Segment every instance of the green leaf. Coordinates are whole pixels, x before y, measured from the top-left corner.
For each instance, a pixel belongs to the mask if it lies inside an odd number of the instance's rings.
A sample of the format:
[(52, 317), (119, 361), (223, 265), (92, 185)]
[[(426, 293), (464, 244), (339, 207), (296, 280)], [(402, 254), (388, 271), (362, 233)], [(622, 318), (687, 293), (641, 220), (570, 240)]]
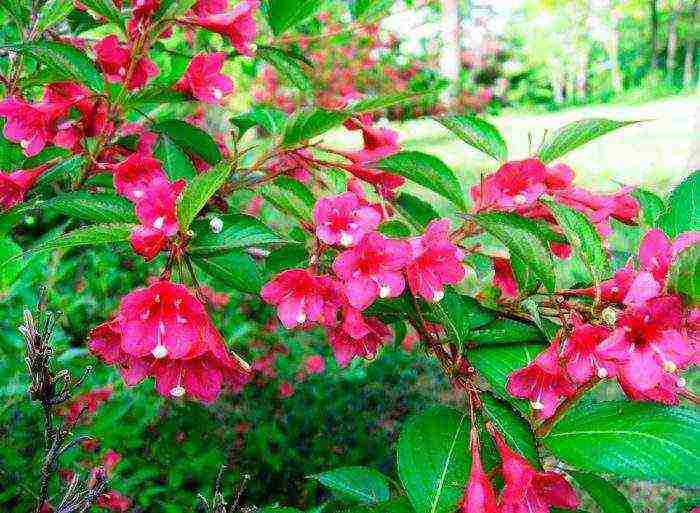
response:
[(180, 228), (183, 232), (188, 230), (190, 225), (197, 215), (210, 199), (226, 181), (231, 171), (231, 164), (227, 162), (223, 162), (207, 172), (199, 174), (192, 180), (182, 192), (177, 202), (177, 211)]
[(21, 259), (22, 252), (22, 248), (18, 245), (9, 237), (0, 237), (0, 292), (8, 289), (15, 281), (21, 272), (23, 267), (23, 263)]
[(641, 121), (620, 121), (598, 118), (590, 118), (577, 121), (566, 125), (551, 134), (544, 142), (538, 151), (538, 157), (542, 162), (546, 164), (555, 160), (575, 149), (585, 144), (610, 132), (626, 126), (640, 122)]
[(516, 255), (511, 254), (510, 262), (514, 277), (518, 285), (518, 293), (521, 298), (530, 296), (538, 291), (542, 283), (538, 276), (534, 271), (532, 267), (528, 265), (520, 258)]
[(474, 298), (456, 293), (452, 290), (446, 289), (444, 298), (440, 301), (429, 305), (432, 315), (431, 317), (444, 326), (447, 335), (461, 349), (470, 337), (471, 330), (486, 325), (495, 319), (495, 312), (484, 307)]
[(309, 189), (303, 184), (291, 178), (284, 176), (280, 176), (272, 182), (264, 185), (258, 189), (258, 192), (269, 202), (282, 212), (304, 220), (311, 220), (313, 210), (315, 203), (315, 198)]
[(195, 229), (197, 235), (190, 245), (189, 253), (201, 255), (223, 253), (235, 249), (271, 244), (277, 244), (289, 241), (269, 228), (263, 223), (254, 217), (240, 214), (231, 214), (218, 217), (223, 223), (223, 229), (218, 233), (214, 233), (211, 229), (208, 222), (204, 221), (205, 228)]
[(518, 258), (531, 269), (534, 274), (541, 280), (549, 291), (554, 291), (556, 284), (556, 279), (553, 262), (543, 233), (539, 224), (529, 219), (524, 218), (515, 214), (499, 212), (490, 212), (476, 215), (474, 219), (481, 227), (495, 237), (507, 247), (512, 256)]
[(353, 467), (344, 467), (309, 476), (336, 493), (342, 498), (347, 498), (365, 504), (373, 504), (388, 501), (391, 496), (386, 477), (379, 472), (371, 468), (355, 466)]
[(507, 319), (497, 319), (492, 322), (470, 332), (468, 340), (481, 346), (530, 342), (546, 342), (547, 340), (541, 331), (535, 326), (524, 322)]
[(452, 116), (435, 119), (462, 140), (469, 145), (499, 161), (503, 161), (507, 160), (508, 151), (506, 143), (497, 128), (493, 125), (478, 117), (472, 115), (470, 116)]
[(52, 237), (33, 247), (24, 253), (26, 255), (32, 255), (40, 252), (58, 249), (64, 249), (86, 245), (98, 245), (129, 240), (132, 230), (138, 226), (134, 224), (109, 224), (93, 225), (78, 229), (58, 236)]
[(471, 364), (489, 384), (496, 395), (511, 404), (519, 411), (525, 415), (529, 415), (530, 407), (527, 401), (514, 398), (507, 392), (506, 387), (508, 376), (513, 372), (526, 366), (543, 350), (544, 346), (539, 344), (523, 344), (508, 346), (490, 346), (467, 350), (467, 356)]
[(63, 214), (74, 218), (101, 223), (138, 223), (134, 210), (134, 205), (124, 197), (105, 193), (90, 193), (83, 191), (72, 192), (60, 194), (44, 203), (43, 208), (47, 210)]
[(411, 235), (411, 231), (409, 227), (405, 224), (400, 221), (396, 220), (390, 220), (383, 223), (378, 227), (378, 231), (384, 235), (389, 237), (396, 238), (408, 237)]
[(351, 115), (343, 111), (332, 111), (321, 109), (305, 109), (299, 111), (289, 118), (286, 124), (283, 139), (283, 145), (286, 147), (291, 147), (322, 134), (331, 129), (343, 123)]
[(663, 199), (655, 194), (642, 188), (637, 188), (630, 194), (639, 202), (641, 211), (640, 214), (640, 221), (644, 223), (647, 227), (652, 227), (656, 226), (656, 220), (661, 213), (666, 209), (666, 205)]
[(40, 176), (35, 183), (35, 187), (47, 185), (64, 177), (67, 177), (76, 182), (80, 175), (81, 170), (87, 161), (83, 156), (77, 155), (62, 161), (49, 169)]
[(275, 108), (256, 105), (250, 111), (231, 118), (231, 122), (240, 130), (241, 135), (251, 128), (257, 126), (264, 128), (268, 133), (273, 134), (280, 132), (286, 123), (287, 115), (282, 111)]
[(265, 265), (266, 269), (269, 274), (276, 274), (284, 270), (295, 268), (302, 268), (308, 266), (309, 255), (304, 245), (292, 243), (283, 246), (271, 252), (265, 260)]
[(434, 99), (438, 96), (439, 92), (435, 91), (410, 91), (396, 93), (375, 97), (370, 97), (359, 100), (349, 106), (349, 113), (354, 114), (359, 114), (367, 112), (371, 112), (384, 109), (398, 105), (405, 105), (425, 100), (429, 101)]
[(305, 93), (313, 90), (312, 82), (300, 64), (300, 61), (287, 52), (278, 48), (263, 46), (259, 46), (256, 55), (269, 63), (284, 77), (293, 85)]
[(87, 0), (84, 2), (80, 2), (88, 9), (112, 22), (124, 30), (125, 27), (123, 18), (121, 13), (112, 0)]
[(590, 273), (596, 286), (611, 276), (610, 258), (596, 229), (584, 214), (568, 207), (546, 199), (540, 199), (548, 208), (565, 234), (573, 250), (583, 261)]
[(49, 0), (41, 6), (36, 23), (36, 33), (40, 34), (47, 29), (66, 18), (74, 8), (73, 0)]
[(350, 9), (354, 19), (372, 19), (381, 15), (389, 11), (394, 4), (396, 0), (351, 0)]
[(538, 453), (535, 438), (529, 425), (523, 418), (506, 403), (496, 398), (489, 393), (481, 394), (484, 413), (494, 424), (498, 430), (504, 437), (510, 447), (525, 457), (533, 464), (538, 467), (540, 466)]
[(577, 469), (597, 473), (608, 473), (620, 478), (666, 482), (685, 487), (700, 487), (700, 446), (697, 442), (700, 437), (700, 418), (697, 409), (682, 407), (670, 407), (651, 403), (620, 401), (580, 404), (562, 418), (543, 441), (556, 457)]
[(192, 261), (205, 272), (228, 286), (240, 291), (253, 294), (258, 294), (263, 284), (263, 274), (259, 266), (251, 256), (244, 251), (234, 250), (223, 255), (213, 256), (193, 256)]
[(168, 20), (179, 17), (185, 14), (193, 7), (197, 0), (164, 0), (159, 9), (154, 16), (154, 20)]
[(271, 29), (276, 36), (297, 25), (315, 13), (319, 8), (324, 0), (265, 0), (263, 7), (266, 16)]
[(170, 180), (174, 181), (180, 179), (191, 180), (197, 173), (192, 163), (187, 155), (174, 143), (166, 136), (160, 136), (153, 155), (163, 163), (163, 168)]
[(434, 209), (431, 204), (417, 197), (407, 193), (401, 192), (396, 199), (396, 205), (403, 216), (416, 228), (422, 232), (427, 226), (431, 220), (440, 218), (440, 216)]
[(676, 293), (684, 297), (689, 306), (694, 307), (700, 305), (700, 243), (695, 244), (686, 248), (677, 255), (670, 268), (668, 278), (668, 288), (669, 292)]
[(471, 460), (469, 450), (469, 437), (470, 425), (467, 415), (445, 406), (436, 406), (409, 419), (401, 432), (397, 446), (397, 459), (398, 473), (416, 513), (452, 513), (461, 499), (468, 476)]
[(590, 473), (582, 472), (568, 471), (569, 475), (574, 478), (577, 485), (586, 491), (597, 504), (602, 513), (633, 513), (632, 508), (628, 501), (611, 483), (600, 477)]
[(41, 202), (37, 200), (32, 201), (25, 201), (5, 211), (0, 211), (0, 235), (4, 235), (14, 228), (15, 225), (18, 224), (25, 214), (29, 211), (36, 208)]
[(41, 42), (10, 45), (4, 45), (6, 49), (30, 56), (59, 74), (61, 77), (77, 81), (86, 85), (95, 92), (104, 92), (105, 85), (103, 77), (86, 53), (68, 44), (55, 42), (39, 41)]
[(398, 153), (380, 160), (374, 167), (397, 174), (433, 191), (450, 200), (461, 210), (467, 210), (464, 200), (464, 196), (459, 182), (451, 169), (444, 164), (440, 159), (431, 155), (413, 151)]
[(700, 230), (700, 171), (696, 171), (678, 185), (671, 193), (668, 199), (668, 207), (658, 218), (656, 223), (658, 227), (665, 231), (670, 238), (674, 238), (683, 232)]
[(189, 153), (199, 157), (211, 165), (217, 165), (223, 158), (219, 147), (210, 135), (201, 129), (183, 121), (173, 119), (160, 122), (153, 125), (151, 129), (155, 132), (167, 135), (175, 144)]
[(165, 104), (173, 104), (184, 103), (194, 101), (187, 94), (164, 87), (160, 85), (153, 85), (137, 91), (128, 96), (124, 103), (124, 109), (131, 109), (145, 105), (154, 104), (160, 105)]

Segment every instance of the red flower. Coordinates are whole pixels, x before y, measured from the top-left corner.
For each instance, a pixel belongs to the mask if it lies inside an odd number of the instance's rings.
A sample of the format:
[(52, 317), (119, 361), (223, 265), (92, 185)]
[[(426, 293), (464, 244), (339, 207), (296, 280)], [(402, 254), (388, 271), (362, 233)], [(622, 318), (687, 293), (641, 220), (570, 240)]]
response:
[(357, 164), (371, 164), (383, 158), (394, 154), (400, 151), (398, 143), (398, 135), (395, 131), (384, 128), (379, 128), (372, 126), (372, 121), (371, 116), (366, 115), (356, 118), (352, 118), (345, 123), (346, 128), (350, 130), (361, 130), (363, 138), (364, 146), (363, 150), (351, 153), (345, 155)]
[(303, 269), (291, 269), (278, 274), (261, 289), (261, 296), (267, 303), (277, 306), (278, 317), (287, 330), (309, 322), (318, 322), (325, 325), (329, 325), (335, 322), (336, 315), (341, 299), (339, 288), (335, 282), (326, 276), (316, 276)]
[(542, 194), (546, 192), (545, 181), (548, 175), (547, 168), (537, 159), (531, 158), (520, 161), (513, 161), (505, 163), (494, 173), (484, 178), (481, 184), (476, 185), (471, 188), (471, 196), (474, 202), (474, 211), (491, 210), (513, 211), (523, 213), (532, 208)]
[(524, 368), (510, 374), (507, 385), (508, 392), (514, 396), (529, 399), (533, 408), (541, 418), (547, 418), (551, 416), (562, 399), (572, 394), (576, 390), (564, 373), (558, 360), (559, 343), (555, 340), (548, 348), (537, 356), (533, 362)]
[(122, 512), (126, 512), (130, 508), (131, 502), (129, 498), (114, 490), (102, 494), (97, 501), (97, 506), (108, 509), (111, 511)]
[(358, 357), (367, 359), (371, 359), (375, 358), (379, 348), (389, 340), (391, 336), (391, 332), (388, 327), (378, 320), (374, 318), (363, 319), (363, 328), (357, 332), (365, 334), (354, 337), (347, 332), (343, 326), (337, 328), (329, 329), (327, 333), (328, 340), (334, 353), (335, 358), (339, 366), (346, 367), (352, 359)]
[(494, 277), (493, 281), (495, 286), (499, 288), (503, 297), (516, 299), (518, 296), (518, 284), (514, 277), (513, 271), (510, 260), (504, 258), (494, 257), (492, 259), (494, 267)]
[(198, 16), (205, 16), (213, 14), (218, 14), (224, 12), (228, 7), (228, 0), (198, 0), (191, 9)]
[(24, 151), (25, 155), (29, 157), (37, 155), (52, 139), (54, 134), (50, 127), (51, 121), (49, 114), (40, 107), (35, 107), (20, 99), (10, 97), (0, 101), (0, 116), (6, 119), (3, 131), (5, 138), (13, 142), (20, 144)]
[(393, 199), (396, 189), (404, 184), (405, 180), (403, 177), (362, 165), (355, 164), (344, 167), (346, 170), (359, 179), (374, 186), (378, 193), (383, 197), (389, 199)]
[(570, 509), (578, 508), (579, 501), (575, 491), (563, 475), (553, 472), (537, 472), (526, 459), (510, 449), (501, 435), (494, 430), (490, 430), (495, 441), (501, 457), (502, 463), (501, 469), (505, 485), (501, 495), (499, 513), (549, 513), (551, 507)]
[(114, 167), (114, 186), (118, 193), (128, 198), (132, 201), (137, 202), (143, 199), (150, 184), (159, 181), (167, 181), (167, 178), (161, 167), (161, 162), (146, 153), (136, 152)]
[(286, 398), (291, 397), (294, 393), (294, 387), (287, 381), (283, 381), (279, 386), (278, 388), (279, 394), (281, 398)]
[(156, 257), (163, 249), (166, 246), (167, 238), (163, 230), (139, 225), (131, 233), (130, 241), (135, 253), (141, 256), (147, 261), (149, 261)]
[(175, 182), (171, 182), (166, 179), (156, 179), (149, 183), (144, 192), (144, 196), (136, 202), (136, 215), (145, 227), (161, 230), (165, 236), (170, 237), (174, 236), (179, 230), (179, 225), (176, 210), (176, 202), (181, 192), (188, 183), (184, 180), (179, 180)]
[(570, 187), (559, 191), (551, 191), (556, 200), (585, 214), (591, 222), (595, 224), (600, 234), (605, 237), (609, 236), (613, 233), (608, 221), (611, 217), (628, 224), (632, 224), (639, 211), (639, 204), (635, 198), (631, 196), (628, 189), (624, 189), (614, 194), (596, 194), (581, 188)]
[(312, 374), (324, 374), (326, 366), (323, 356), (319, 355), (312, 355), (307, 357), (304, 363), (305, 369), (307, 373)]
[(482, 464), (479, 449), (478, 431), (472, 426), (470, 436), (471, 466), (469, 478), (463, 499), (460, 506), (460, 513), (498, 513), (496, 495), (492, 485), (485, 473)]
[(220, 73), (220, 71), (226, 58), (226, 52), (219, 52), (211, 54), (201, 53), (195, 56), (190, 62), (187, 69), (181, 79), (175, 84), (174, 89), (187, 93), (200, 100), (212, 104), (220, 104), (223, 97), (233, 91), (233, 82), (229, 77)]
[(112, 449), (108, 449), (103, 457), (102, 466), (107, 475), (111, 474), (123, 457), (118, 453)]
[(346, 294), (349, 303), (355, 308), (363, 310), (378, 298), (398, 297), (404, 291), (405, 283), (401, 270), (411, 261), (411, 246), (407, 241), (389, 239), (377, 233), (373, 232), (366, 235), (355, 248), (344, 251), (338, 255), (333, 264), (333, 269), (338, 277), (344, 281)]
[(347, 192), (338, 196), (321, 198), (317, 202), (314, 209), (314, 220), (316, 224), (316, 234), (320, 240), (330, 245), (341, 245), (347, 247), (354, 246), (362, 239), (364, 235), (376, 229), (381, 221), (381, 214), (372, 206), (364, 205), (361, 199), (353, 192)]
[(112, 393), (112, 386), (105, 386), (107, 387), (97, 388), (79, 396), (78, 396), (69, 403), (65, 412), (65, 419), (68, 424), (76, 422), (83, 411), (87, 414), (92, 414), (96, 412), (97, 408), (111, 397)]
[(435, 302), (439, 301), (444, 297), (443, 284), (457, 284), (464, 278), (465, 272), (462, 262), (464, 256), (461, 250), (449, 241), (450, 220), (445, 219), (431, 221), (422, 236), (410, 240), (413, 260), (406, 268), (406, 273), (410, 289), (414, 295), (420, 294), (426, 301)]
[(42, 165), (36, 168), (25, 170), (20, 170), (7, 174), (0, 172), (0, 209), (8, 209), (18, 204), (23, 202), (26, 194), (33, 186), (37, 179), (48, 169), (49, 165)]
[(586, 383), (595, 376), (600, 378), (613, 377), (617, 372), (617, 367), (614, 361), (604, 358), (598, 351), (599, 346), (610, 334), (611, 330), (602, 326), (584, 323), (575, 313), (572, 318), (573, 329), (569, 338), (565, 339), (562, 345), (562, 355), (568, 375), (577, 383)]
[(187, 21), (208, 30), (222, 35), (228, 38), (230, 42), (241, 55), (253, 56), (251, 45), (256, 36), (257, 30), (255, 21), (253, 17), (254, 12), (259, 6), (259, 0), (243, 0), (234, 7), (232, 11), (216, 14), (198, 15), (185, 21)]
[[(127, 45), (120, 44), (116, 35), (109, 35), (96, 44), (94, 48), (98, 64), (109, 81), (115, 83), (119, 83), (123, 82), (131, 66), (132, 56), (132, 49)], [(127, 86), (129, 90), (134, 90), (145, 85), (150, 79), (158, 74), (158, 68), (147, 56), (143, 56), (138, 60), (133, 69), (129, 82)]]

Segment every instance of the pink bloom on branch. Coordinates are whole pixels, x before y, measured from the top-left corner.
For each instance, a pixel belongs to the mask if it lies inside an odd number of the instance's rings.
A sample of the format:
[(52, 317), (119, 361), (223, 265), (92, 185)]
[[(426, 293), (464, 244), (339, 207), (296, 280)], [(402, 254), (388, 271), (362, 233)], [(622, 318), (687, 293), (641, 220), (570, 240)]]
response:
[(325, 325), (329, 325), (335, 322), (336, 314), (341, 301), (340, 291), (337, 283), (327, 276), (316, 276), (304, 269), (291, 269), (278, 274), (261, 289), (261, 297), (268, 303), (276, 306), (279, 319), (286, 328), (290, 329), (308, 322), (318, 322)]
[(352, 192), (347, 192), (337, 196), (320, 198), (314, 208), (314, 220), (316, 224), (316, 234), (320, 240), (330, 245), (341, 245), (347, 247), (355, 246), (364, 235), (376, 229), (381, 221), (381, 215), (373, 206), (363, 205), (360, 198)]
[(387, 199), (393, 199), (396, 189), (404, 184), (405, 180), (403, 177), (386, 172), (382, 170), (376, 169), (363, 165), (354, 164), (343, 167), (355, 177), (374, 186), (378, 193), (383, 197)]
[(38, 154), (53, 138), (53, 133), (50, 127), (50, 119), (48, 113), (36, 106), (31, 105), (20, 99), (10, 97), (0, 101), (0, 116), (6, 119), (3, 131), (5, 138), (13, 142), (20, 144), (26, 156), (30, 157)]
[(369, 359), (375, 358), (379, 348), (387, 342), (391, 336), (391, 332), (388, 327), (378, 320), (374, 318), (363, 319), (364, 329), (359, 332), (363, 335), (355, 337), (351, 335), (342, 327), (334, 328), (327, 331), (328, 340), (337, 362), (340, 367), (346, 367), (354, 357)]
[(108, 449), (103, 457), (102, 464), (105, 472), (109, 475), (113, 472), (116, 467), (123, 457), (118, 453), (112, 449)]
[(152, 183), (168, 181), (162, 169), (160, 161), (147, 154), (140, 152), (136, 152), (115, 166), (113, 171), (114, 177), (114, 186), (118, 193), (126, 197), (132, 201), (138, 202), (144, 199), (147, 190)]
[(494, 268), (494, 275), (493, 284), (500, 289), (503, 297), (516, 299), (519, 293), (517, 281), (515, 280), (510, 260), (498, 257), (492, 257)]
[(469, 477), (465, 491), (459, 510), (460, 513), (498, 513), (496, 494), (492, 485), (485, 473), (483, 468), (479, 451), (478, 431), (472, 426), (470, 438), (471, 466)]
[(611, 330), (602, 326), (584, 323), (575, 313), (571, 321), (573, 325), (572, 333), (562, 344), (562, 355), (568, 375), (577, 383), (585, 383), (595, 377), (603, 378), (616, 376), (617, 367), (614, 361), (602, 357), (598, 351), (598, 347), (610, 334)]
[(507, 391), (514, 396), (529, 399), (533, 408), (540, 418), (547, 418), (551, 416), (563, 399), (574, 393), (575, 387), (565, 374), (560, 364), (558, 356), (559, 348), (559, 343), (555, 340), (550, 346), (536, 357), (534, 361), (524, 368), (510, 374), (507, 383)]
[(366, 235), (357, 246), (340, 253), (336, 258), (333, 264), (333, 269), (337, 276), (345, 282), (346, 295), (350, 305), (362, 311), (378, 298), (398, 297), (404, 291), (405, 283), (401, 270), (411, 261), (411, 246), (407, 241), (390, 239), (374, 232)]
[(294, 387), (287, 381), (283, 381), (279, 386), (278, 388), (279, 394), (281, 398), (286, 398), (291, 397), (294, 393)]
[(311, 355), (305, 360), (304, 364), (306, 372), (310, 374), (324, 374), (326, 366), (323, 356), (319, 355)]
[[(119, 83), (123, 82), (127, 75), (131, 66), (132, 56), (132, 50), (129, 46), (120, 43), (116, 35), (109, 35), (96, 44), (94, 48), (98, 64), (109, 81), (115, 83)], [(158, 67), (146, 56), (142, 56), (135, 64), (127, 87), (130, 91), (144, 86), (150, 79), (158, 74)]]
[(200, 100), (214, 105), (219, 104), (224, 97), (233, 91), (233, 82), (228, 76), (219, 73), (226, 59), (226, 52), (217, 52), (212, 54), (200, 53), (191, 60), (182, 78), (175, 84), (174, 89), (187, 93)]
[(198, 16), (205, 16), (213, 14), (219, 14), (226, 11), (229, 3), (228, 0), (198, 0), (191, 9)]
[(464, 253), (449, 240), (450, 223), (448, 219), (432, 220), (422, 236), (409, 240), (412, 250), (412, 262), (406, 266), (406, 274), (411, 292), (415, 295), (421, 295), (426, 301), (433, 302), (440, 301), (444, 296), (443, 285), (448, 284), (456, 285), (465, 277), (465, 270), (462, 264)]
[(114, 490), (102, 494), (96, 501), (97, 506), (116, 512), (124, 512), (128, 511), (131, 505), (131, 500), (127, 497)]
[(218, 14), (200, 15), (187, 19), (186, 21), (210, 31), (220, 34), (228, 38), (230, 42), (241, 55), (253, 56), (252, 45), (257, 33), (256, 23), (253, 17), (255, 11), (259, 6), (259, 0), (242, 0), (230, 11)]
[(381, 128), (372, 126), (372, 120), (370, 115), (364, 115), (358, 118), (352, 118), (345, 123), (346, 128), (350, 130), (361, 130), (363, 138), (364, 146), (363, 150), (345, 155), (353, 161), (359, 164), (369, 164), (374, 163), (383, 158), (394, 154), (400, 151), (398, 143), (398, 133), (392, 130), (385, 128)]
[(147, 261), (149, 261), (156, 257), (165, 247), (167, 243), (167, 238), (163, 230), (145, 226), (139, 225), (131, 232), (130, 242), (135, 253), (141, 256)]
[(474, 202), (475, 211), (490, 210), (512, 211), (523, 213), (533, 207), (540, 196), (546, 192), (545, 181), (547, 177), (547, 168), (537, 159), (531, 158), (527, 160), (506, 162), (494, 173), (484, 178), (481, 184), (477, 184), (471, 188), (471, 196)]
[(36, 168), (25, 170), (19, 170), (9, 174), (6, 174), (0, 171), (0, 210), (4, 209), (8, 209), (23, 202), (26, 194), (33, 186), (38, 178), (48, 169), (49, 165), (42, 165)]
[(526, 459), (512, 450), (499, 433), (492, 429), (490, 431), (496, 443), (502, 462), (501, 470), (505, 485), (501, 493), (499, 513), (549, 513), (551, 507), (570, 509), (578, 508), (579, 501), (575, 491), (563, 475), (552, 471), (542, 472), (536, 471)]
[(144, 192), (144, 196), (136, 202), (136, 215), (145, 227), (161, 230), (165, 236), (170, 237), (174, 236), (179, 230), (179, 226), (176, 209), (176, 203), (180, 194), (187, 184), (186, 180), (180, 180), (173, 182), (166, 180), (156, 179), (148, 185)]

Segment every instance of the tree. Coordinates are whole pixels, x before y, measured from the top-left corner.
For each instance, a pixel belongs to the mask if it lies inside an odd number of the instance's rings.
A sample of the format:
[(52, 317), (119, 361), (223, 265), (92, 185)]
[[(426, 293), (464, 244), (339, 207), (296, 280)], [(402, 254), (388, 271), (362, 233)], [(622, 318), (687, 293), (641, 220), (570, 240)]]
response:
[(441, 0), (442, 9), (441, 32), (442, 43), (440, 57), (440, 68), (442, 75), (450, 81), (450, 87), (446, 88), (443, 94), (443, 101), (449, 106), (453, 105), (457, 96), (459, 85), (459, 76), (461, 64), (461, 40), (460, 13), (458, 0)]
[(694, 0), (689, 14), (690, 22), (690, 28), (686, 40), (686, 46), (684, 65), (683, 83), (684, 87), (689, 88), (692, 86), (693, 77), (694, 57), (696, 38), (695, 28), (698, 20), (698, 0)]
[(677, 1), (671, 1), (669, 4), (670, 13), (669, 14), (667, 46), (666, 61), (666, 69), (667, 75), (672, 76), (675, 65), (675, 59), (678, 41), (678, 21), (680, 6)]
[(649, 0), (651, 30), (651, 67), (653, 71), (657, 70), (659, 66), (658, 57), (658, 9), (657, 0)]

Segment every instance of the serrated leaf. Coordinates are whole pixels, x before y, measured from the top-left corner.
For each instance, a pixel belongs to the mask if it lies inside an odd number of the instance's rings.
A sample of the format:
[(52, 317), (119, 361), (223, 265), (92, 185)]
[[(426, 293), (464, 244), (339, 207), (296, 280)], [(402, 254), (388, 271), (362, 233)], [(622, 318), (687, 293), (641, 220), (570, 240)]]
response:
[(50, 68), (64, 78), (76, 81), (86, 85), (91, 89), (97, 92), (104, 92), (105, 85), (103, 77), (85, 52), (79, 50), (71, 45), (57, 42), (39, 41), (41, 42), (7, 45), (3, 48), (27, 55), (35, 59), (44, 65)]
[(499, 212), (491, 212), (475, 215), (474, 219), (481, 227), (495, 237), (508, 248), (509, 252), (526, 264), (543, 283), (550, 292), (554, 291), (556, 284), (556, 279), (552, 259), (546, 243), (546, 239), (539, 224), (529, 219), (524, 218), (515, 214)]
[(0, 291), (6, 290), (13, 284), (23, 268), (23, 263), (21, 259), (22, 251), (21, 247), (8, 237), (4, 237), (0, 236)]
[(217, 279), (223, 283), (239, 291), (254, 294), (258, 294), (263, 284), (263, 274), (259, 266), (251, 256), (244, 251), (234, 250), (222, 255), (198, 256), (193, 256), (192, 260), (198, 267), (211, 276)]
[(68, 16), (73, 9), (74, 5), (72, 0), (49, 0), (42, 5), (39, 11), (36, 23), (36, 33), (40, 34), (47, 29), (60, 22)]
[(105, 193), (90, 193), (83, 191), (72, 192), (60, 194), (44, 203), (43, 208), (49, 211), (57, 212), (74, 218), (101, 223), (138, 223), (134, 210), (134, 205), (124, 197)]
[(277, 70), (280, 75), (284, 77), (293, 85), (305, 93), (313, 90), (313, 86), (311, 80), (297, 59), (296, 59), (287, 52), (278, 48), (263, 46), (259, 46), (256, 55), (271, 64)]
[(390, 220), (383, 223), (378, 227), (378, 231), (384, 235), (389, 237), (396, 238), (408, 237), (411, 235), (411, 231), (409, 227), (405, 224), (400, 221), (396, 220)]
[(348, 111), (352, 114), (359, 114), (367, 112), (371, 112), (384, 109), (398, 105), (409, 104), (424, 100), (428, 101), (436, 98), (440, 93), (436, 91), (425, 91), (413, 92), (409, 91), (374, 97), (370, 97), (359, 100), (349, 106)]
[(655, 194), (643, 188), (636, 188), (631, 194), (640, 203), (640, 221), (644, 223), (647, 227), (652, 227), (656, 226), (656, 220), (661, 213), (666, 209), (666, 205), (663, 199)]
[(124, 20), (121, 13), (112, 0), (86, 0), (85, 2), (81, 2), (86, 8), (103, 17), (120, 27), (123, 31), (125, 27)]
[(313, 210), (315, 203), (315, 198), (309, 189), (303, 184), (289, 177), (281, 176), (271, 182), (261, 187), (257, 190), (264, 198), (282, 212), (293, 216), (300, 219), (311, 220)]
[(700, 487), (700, 446), (697, 442), (700, 437), (700, 417), (697, 410), (684, 407), (670, 407), (651, 403), (620, 401), (580, 404), (566, 414), (542, 441), (559, 458), (576, 469), (598, 473), (608, 473), (620, 478), (667, 482), (678, 486), (691, 487)]
[(555, 160), (575, 149), (585, 144), (610, 132), (626, 126), (640, 122), (641, 121), (620, 121), (598, 118), (590, 118), (577, 121), (566, 125), (551, 134), (545, 141), (538, 151), (538, 157), (542, 162), (546, 164)]
[(573, 250), (583, 261), (590, 273), (596, 286), (611, 276), (610, 258), (596, 229), (584, 214), (568, 207), (546, 199), (540, 199), (548, 208), (565, 234)]
[(206, 172), (197, 175), (187, 186), (182, 192), (177, 202), (177, 213), (181, 231), (187, 231), (195, 218), (208, 201), (226, 181), (231, 171), (231, 164), (227, 162), (223, 162)]
[(257, 126), (264, 128), (268, 133), (273, 134), (280, 132), (286, 123), (287, 116), (284, 112), (276, 108), (260, 106), (254, 106), (250, 111), (231, 118), (231, 122), (240, 130), (241, 135), (251, 128)]
[(670, 238), (674, 238), (683, 232), (700, 230), (700, 171), (695, 171), (675, 188), (671, 193), (668, 199), (668, 208), (658, 217), (656, 225), (664, 231)]
[(689, 306), (694, 307), (700, 305), (700, 243), (696, 243), (686, 248), (677, 255), (669, 270), (667, 287), (670, 292), (680, 294)]
[(497, 319), (492, 322), (470, 332), (468, 340), (481, 346), (518, 343), (531, 342), (546, 342), (547, 340), (543, 333), (534, 325), (523, 322), (510, 319)]
[(415, 196), (402, 192), (396, 197), (396, 205), (403, 216), (416, 228), (422, 232), (427, 226), (431, 220), (440, 218), (440, 216), (434, 209), (431, 204)]
[(363, 18), (366, 19), (372, 19), (390, 10), (396, 0), (351, 0), (350, 9), (354, 19), (359, 19)]
[(583, 489), (588, 493), (598, 506), (602, 513), (633, 513), (632, 508), (627, 499), (610, 483), (606, 480), (596, 475), (584, 472), (569, 471), (568, 474), (573, 477), (577, 485)]
[(171, 140), (175, 144), (189, 153), (199, 157), (211, 165), (216, 165), (223, 159), (220, 149), (214, 140), (208, 133), (197, 127), (183, 121), (174, 119), (160, 122), (152, 125), (151, 129), (155, 132), (167, 135)]
[(529, 424), (508, 404), (487, 393), (481, 395), (484, 413), (495, 425), (498, 430), (504, 437), (510, 447), (525, 457), (536, 467), (540, 467), (539, 455), (537, 450), (535, 438)]
[(466, 210), (466, 206), (463, 193), (459, 182), (451, 169), (436, 157), (420, 152), (408, 151), (398, 153), (380, 160), (374, 167), (402, 176), (447, 198), (461, 210)]
[(291, 147), (320, 135), (333, 128), (341, 124), (350, 117), (350, 114), (344, 111), (331, 111), (323, 109), (305, 109), (298, 112), (287, 120), (283, 137), (283, 145), (286, 147)]
[(334, 491), (342, 498), (347, 498), (363, 504), (374, 504), (387, 501), (390, 497), (390, 491), (386, 477), (379, 472), (371, 468), (355, 466), (356, 467), (343, 467), (310, 476), (326, 487)]
[(35, 187), (37, 187), (49, 184), (64, 177), (69, 177), (71, 181), (75, 181), (79, 178), (81, 170), (86, 162), (86, 160), (83, 156), (77, 155), (62, 161), (49, 169), (40, 176), (35, 183)]
[(195, 229), (197, 235), (190, 245), (188, 252), (201, 255), (223, 253), (235, 249), (288, 242), (289, 240), (273, 231), (255, 217), (241, 214), (231, 214), (218, 217), (223, 223), (223, 227), (220, 233), (214, 233), (210, 228), (208, 222), (203, 221), (203, 229)]
[(315, 13), (319, 8), (324, 0), (265, 0), (263, 7), (266, 16), (271, 29), (276, 36), (297, 25)]
[(197, 173), (192, 163), (187, 155), (174, 143), (166, 136), (160, 136), (154, 151), (154, 156), (162, 162), (164, 170), (170, 180), (175, 181), (179, 179), (191, 180)]
[(471, 330), (486, 325), (495, 319), (495, 312), (482, 306), (478, 301), (471, 297), (459, 294), (448, 288), (443, 299), (438, 302), (429, 304), (429, 308), (432, 313), (430, 319), (443, 325), (448, 337), (461, 348), (469, 340)]
[(38, 199), (33, 201), (25, 201), (5, 211), (0, 211), (0, 235), (4, 235), (10, 231), (22, 218), (26, 213), (35, 208), (41, 203)]
[(303, 244), (287, 244), (269, 253), (265, 261), (265, 267), (267, 272), (273, 275), (285, 270), (293, 268), (303, 268), (308, 266), (309, 255)]
[(469, 145), (499, 161), (503, 161), (507, 160), (508, 151), (506, 143), (498, 130), (495, 126), (480, 118), (472, 115), (473, 116), (452, 116), (436, 118), (437, 121)]
[(151, 86), (137, 91), (128, 96), (124, 103), (124, 109), (132, 109), (143, 105), (154, 104), (173, 104), (190, 102), (194, 100), (186, 94), (158, 85)]
[(399, 476), (416, 513), (453, 513), (463, 494), (471, 462), (469, 450), (469, 438), (470, 424), (467, 415), (445, 406), (436, 406), (409, 419), (401, 432), (397, 446), (397, 463)]

